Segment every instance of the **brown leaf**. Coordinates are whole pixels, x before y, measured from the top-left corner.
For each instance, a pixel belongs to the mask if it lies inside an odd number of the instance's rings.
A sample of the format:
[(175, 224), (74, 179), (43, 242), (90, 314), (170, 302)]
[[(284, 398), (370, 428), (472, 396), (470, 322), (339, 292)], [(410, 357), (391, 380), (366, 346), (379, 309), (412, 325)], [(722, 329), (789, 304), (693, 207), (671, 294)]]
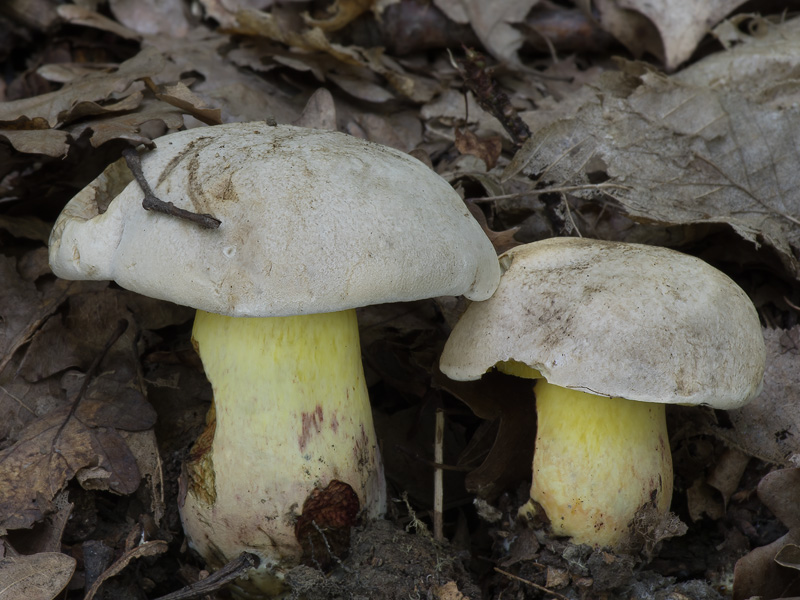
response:
[(782, 566), (775, 561), (776, 556), (787, 546), (797, 546), (800, 542), (800, 530), (795, 528), (791, 530), (784, 536), (772, 543), (755, 549), (736, 562), (734, 569), (733, 600), (744, 600), (754, 597), (760, 597), (766, 599), (784, 598), (800, 595), (800, 582), (795, 569)]
[(184, 83), (180, 82), (170, 85), (163, 85), (157, 86), (147, 79), (148, 86), (154, 91), (156, 98), (179, 108), (184, 112), (193, 116), (207, 125), (216, 125), (222, 123), (221, 116), (221, 110), (208, 108), (203, 100), (191, 91)]
[(8, 557), (0, 561), (0, 581), (2, 585), (0, 589), (0, 600), (51, 600), (58, 597), (71, 578), (75, 570), (76, 562), (74, 558), (58, 552), (46, 552), (27, 556)]
[(66, 85), (58, 91), (10, 102), (0, 103), (0, 127), (21, 117), (33, 118), (38, 117), (44, 119), (49, 127), (54, 127), (71, 120), (73, 111), (79, 103), (104, 101), (116, 94), (118, 98), (135, 93), (137, 89), (131, 84), (144, 77), (155, 77), (165, 67), (165, 59), (159, 52), (151, 48), (146, 48), (134, 57), (120, 64), (114, 74), (94, 73)]
[(52, 129), (38, 130), (10, 130), (0, 128), (0, 137), (8, 141), (14, 149), (21, 153), (38, 154), (54, 157), (64, 156), (68, 153), (70, 137), (67, 132)]
[(134, 31), (125, 27), (119, 23), (85, 7), (71, 4), (58, 6), (57, 10), (60, 17), (68, 22), (95, 28), (107, 31), (125, 39), (137, 40), (141, 37)]
[(466, 201), (467, 207), (492, 243), (497, 253), (500, 254), (521, 244), (514, 237), (520, 228), (516, 227), (501, 231), (495, 231), (489, 228), (487, 220), (485, 215), (479, 206), (473, 201)]
[(484, 499), (492, 499), (513, 485), (530, 478), (531, 474), (536, 424), (535, 406), (532, 381), (492, 372), (486, 374), (479, 381), (459, 382), (451, 380), (437, 371), (434, 375), (434, 383), (466, 404), (480, 418), (498, 421), (498, 432), (491, 449), (482, 464), (467, 475), (466, 486), (469, 491)]
[(23, 280), (17, 271), (17, 260), (10, 257), (0, 256), (0, 280), (4, 283), (0, 288), (0, 317), (4, 326), (0, 329), (0, 375), (19, 349), (26, 344), (43, 323), (58, 307), (68, 295), (79, 289), (80, 284), (59, 280), (44, 292), (39, 292), (33, 282)]
[[(81, 402), (73, 413), (71, 407), (65, 406), (30, 424), (20, 435), (20, 439), (13, 445), (0, 452), (0, 479), (9, 482), (0, 489), (0, 529), (28, 528), (54, 508), (53, 499), (72, 477), (85, 467), (100, 467), (109, 473), (108, 488), (119, 493), (131, 493), (138, 485), (140, 476), (134, 458), (115, 430), (103, 427), (95, 428), (90, 424), (96, 413), (90, 408), (84, 409), (86, 421), (82, 419)], [(151, 427), (156, 419), (151, 407), (149, 415), (130, 415), (143, 427)]]
[[(27, 528), (54, 509), (53, 499), (72, 477), (78, 475), (81, 482), (92, 481), (91, 487), (100, 487), (119, 493), (131, 493), (138, 487), (141, 476), (136, 459), (117, 429), (140, 431), (151, 428), (155, 422), (155, 412), (142, 394), (138, 371), (138, 358), (134, 344), (136, 333), (130, 326), (124, 336), (113, 345), (103, 361), (101, 374), (84, 387), (83, 380), (87, 375), (63, 377), (63, 382), (71, 399), (25, 427), (14, 444), (0, 452), (0, 480), (12, 482), (0, 488), (0, 528)], [(92, 340), (91, 331), (101, 332), (104, 313), (116, 316), (127, 313), (117, 302), (120, 297), (112, 291), (105, 293), (82, 294), (72, 302), (70, 314), (86, 336), (84, 349), (95, 346), (95, 360), (104, 351), (109, 341)], [(26, 358), (38, 356), (29, 352)]]
[(471, 130), (465, 130), (462, 132), (460, 128), (455, 127), (455, 148), (462, 154), (469, 154), (477, 157), (484, 161), (488, 170), (494, 168), (502, 151), (502, 140), (498, 135), (483, 139), (479, 139)]
[(735, 563), (733, 600), (742, 600), (755, 596), (766, 598), (782, 598), (800, 594), (800, 581), (797, 576), (798, 563), (797, 549), (800, 544), (800, 508), (797, 503), (797, 499), (800, 495), (800, 469), (793, 468), (774, 471), (766, 475), (758, 485), (758, 496), (763, 503), (789, 529), (789, 533), (770, 544), (755, 549)]
[(790, 529), (800, 529), (800, 507), (796, 501), (800, 496), (800, 468), (790, 468), (773, 471), (763, 477), (758, 486), (758, 494), (759, 498), (775, 516), (780, 521)]

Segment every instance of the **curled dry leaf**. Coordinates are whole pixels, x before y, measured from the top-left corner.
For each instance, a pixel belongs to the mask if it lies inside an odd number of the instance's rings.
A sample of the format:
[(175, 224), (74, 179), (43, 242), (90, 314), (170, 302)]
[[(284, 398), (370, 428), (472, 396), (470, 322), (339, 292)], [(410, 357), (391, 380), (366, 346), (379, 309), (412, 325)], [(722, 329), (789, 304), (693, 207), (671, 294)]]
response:
[(604, 30), (610, 33), (623, 44), (638, 58), (647, 53), (659, 58), (668, 70), (673, 70), (691, 56), (700, 41), (712, 27), (746, 0), (707, 0), (686, 5), (678, 5), (667, 0), (579, 0), (579, 4), (587, 14), (597, 19)]
[(738, 561), (735, 566), (733, 600), (744, 600), (751, 597), (778, 598), (800, 595), (800, 583), (798, 558), (800, 545), (800, 508), (797, 503), (797, 499), (800, 495), (800, 469), (794, 468), (774, 471), (766, 475), (758, 485), (758, 497), (789, 530), (787, 534), (770, 544), (755, 549)]
[(493, 499), (513, 484), (530, 478), (533, 452), (536, 417), (531, 381), (493, 372), (486, 374), (478, 381), (460, 382), (449, 379), (437, 370), (434, 376), (434, 383), (468, 405), (479, 418), (498, 421), (497, 434), (483, 463), (468, 474), (466, 480), (467, 490), (485, 499)]
[(0, 561), (0, 600), (51, 600), (57, 598), (72, 577), (76, 566), (75, 559), (62, 553), (52, 552), (45, 552), (36, 554), (13, 557), (6, 557)]

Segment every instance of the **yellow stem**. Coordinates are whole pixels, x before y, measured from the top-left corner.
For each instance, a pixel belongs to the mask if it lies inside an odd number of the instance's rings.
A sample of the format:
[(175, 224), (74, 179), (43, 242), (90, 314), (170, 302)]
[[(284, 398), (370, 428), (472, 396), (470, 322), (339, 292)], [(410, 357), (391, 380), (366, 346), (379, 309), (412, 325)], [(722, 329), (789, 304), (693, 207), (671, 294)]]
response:
[(662, 513), (668, 511), (672, 493), (672, 463), (666, 426), (664, 405), (631, 401), (619, 398), (609, 398), (556, 386), (540, 378), (535, 385), (538, 421), (533, 468), (531, 498), (545, 510), (555, 534), (571, 537), (577, 543), (618, 548), (628, 542), (633, 518), (639, 509), (649, 504)]
[(187, 491), (182, 513), (184, 528), (194, 548), (215, 568), (246, 551), (255, 552), (263, 560), (254, 584), (269, 593), (279, 588), (282, 571), (297, 564), (302, 552), (294, 533), (294, 523), (310, 493), (335, 479), (349, 484), (358, 496), (363, 515), (373, 519), (385, 510), (385, 486), (362, 366), (355, 310), (303, 316), (256, 318), (234, 318), (198, 311), (192, 335), (214, 393), (215, 423), (202, 446), (202, 436), (186, 465)]

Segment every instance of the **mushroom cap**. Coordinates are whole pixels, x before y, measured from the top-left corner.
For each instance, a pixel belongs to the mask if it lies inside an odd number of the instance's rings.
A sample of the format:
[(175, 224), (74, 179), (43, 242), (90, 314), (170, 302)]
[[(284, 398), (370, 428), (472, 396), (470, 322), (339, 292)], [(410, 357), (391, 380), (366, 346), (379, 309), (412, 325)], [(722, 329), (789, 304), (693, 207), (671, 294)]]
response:
[(480, 300), (492, 294), (501, 275), (494, 248), (452, 187), (422, 163), (405, 153), (340, 133), (254, 122), (193, 129), (158, 138), (156, 149), (142, 156), (143, 172), (158, 198), (197, 213), (209, 213), (222, 222), (218, 230), (207, 229), (175, 217), (143, 210), (143, 193), (122, 160), (114, 164), (70, 201), (57, 220), (50, 238), (50, 264), (55, 274), (66, 279), (113, 279), (122, 287), (153, 297), (228, 316), (283, 316), (337, 311), (372, 304), (460, 294)]
[(757, 311), (743, 290), (724, 274), (697, 258), (661, 247), (573, 238), (554, 238), (517, 247), (500, 256), (500, 264), (507, 267), (496, 293), (488, 301), (472, 303), (456, 325), (445, 346), (439, 365), (443, 373), (455, 380), (475, 380), (500, 361), (516, 360), (538, 370), (550, 383), (595, 394), (648, 402), (705, 405), (728, 410), (745, 404), (759, 394), (765, 365), (765, 348)]

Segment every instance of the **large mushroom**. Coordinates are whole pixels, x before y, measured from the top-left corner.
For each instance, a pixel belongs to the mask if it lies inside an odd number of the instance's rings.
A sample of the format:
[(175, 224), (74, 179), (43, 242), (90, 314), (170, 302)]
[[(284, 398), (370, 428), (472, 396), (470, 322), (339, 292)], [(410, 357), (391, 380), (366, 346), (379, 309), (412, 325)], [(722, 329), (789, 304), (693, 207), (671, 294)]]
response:
[(143, 174), (161, 200), (195, 213), (208, 213), (222, 222), (218, 229), (205, 229), (190, 221), (142, 210), (143, 193), (123, 163), (116, 163), (70, 201), (56, 222), (50, 239), (50, 263), (57, 276), (70, 279), (111, 279), (127, 289), (198, 309), (192, 336), (215, 396), (208, 428), (195, 445), (184, 470), (185, 495), (180, 508), (185, 531), (192, 545), (214, 569), (247, 550), (258, 555), (260, 564), (240, 593), (274, 593), (280, 589), (283, 572), (305, 558), (313, 564), (323, 564), (338, 530), (348, 530), (358, 517), (375, 518), (385, 510), (385, 486), (361, 362), (355, 307), (461, 293), (477, 301), (491, 296), (501, 274), (492, 246), (455, 191), (424, 164), (399, 151), (339, 133), (257, 123), (237, 123), (176, 133), (157, 140), (158, 148), (143, 157)]
[(665, 419), (665, 404), (704, 405), (726, 410), (742, 406), (759, 394), (765, 363), (765, 349), (758, 316), (746, 294), (727, 276), (697, 258), (660, 247), (573, 238), (555, 238), (514, 248), (499, 257), (505, 270), (497, 291), (488, 301), (472, 303), (455, 326), (439, 361), (442, 372), (454, 380), (476, 380), (493, 367), (510, 374), (537, 380), (534, 386), (538, 418), (530, 500), (520, 511), (525, 516), (543, 509), (556, 535), (569, 536), (575, 542), (624, 550), (632, 548), (635, 518), (640, 510), (650, 507), (660, 513), (668, 511), (672, 493), (671, 457)]

